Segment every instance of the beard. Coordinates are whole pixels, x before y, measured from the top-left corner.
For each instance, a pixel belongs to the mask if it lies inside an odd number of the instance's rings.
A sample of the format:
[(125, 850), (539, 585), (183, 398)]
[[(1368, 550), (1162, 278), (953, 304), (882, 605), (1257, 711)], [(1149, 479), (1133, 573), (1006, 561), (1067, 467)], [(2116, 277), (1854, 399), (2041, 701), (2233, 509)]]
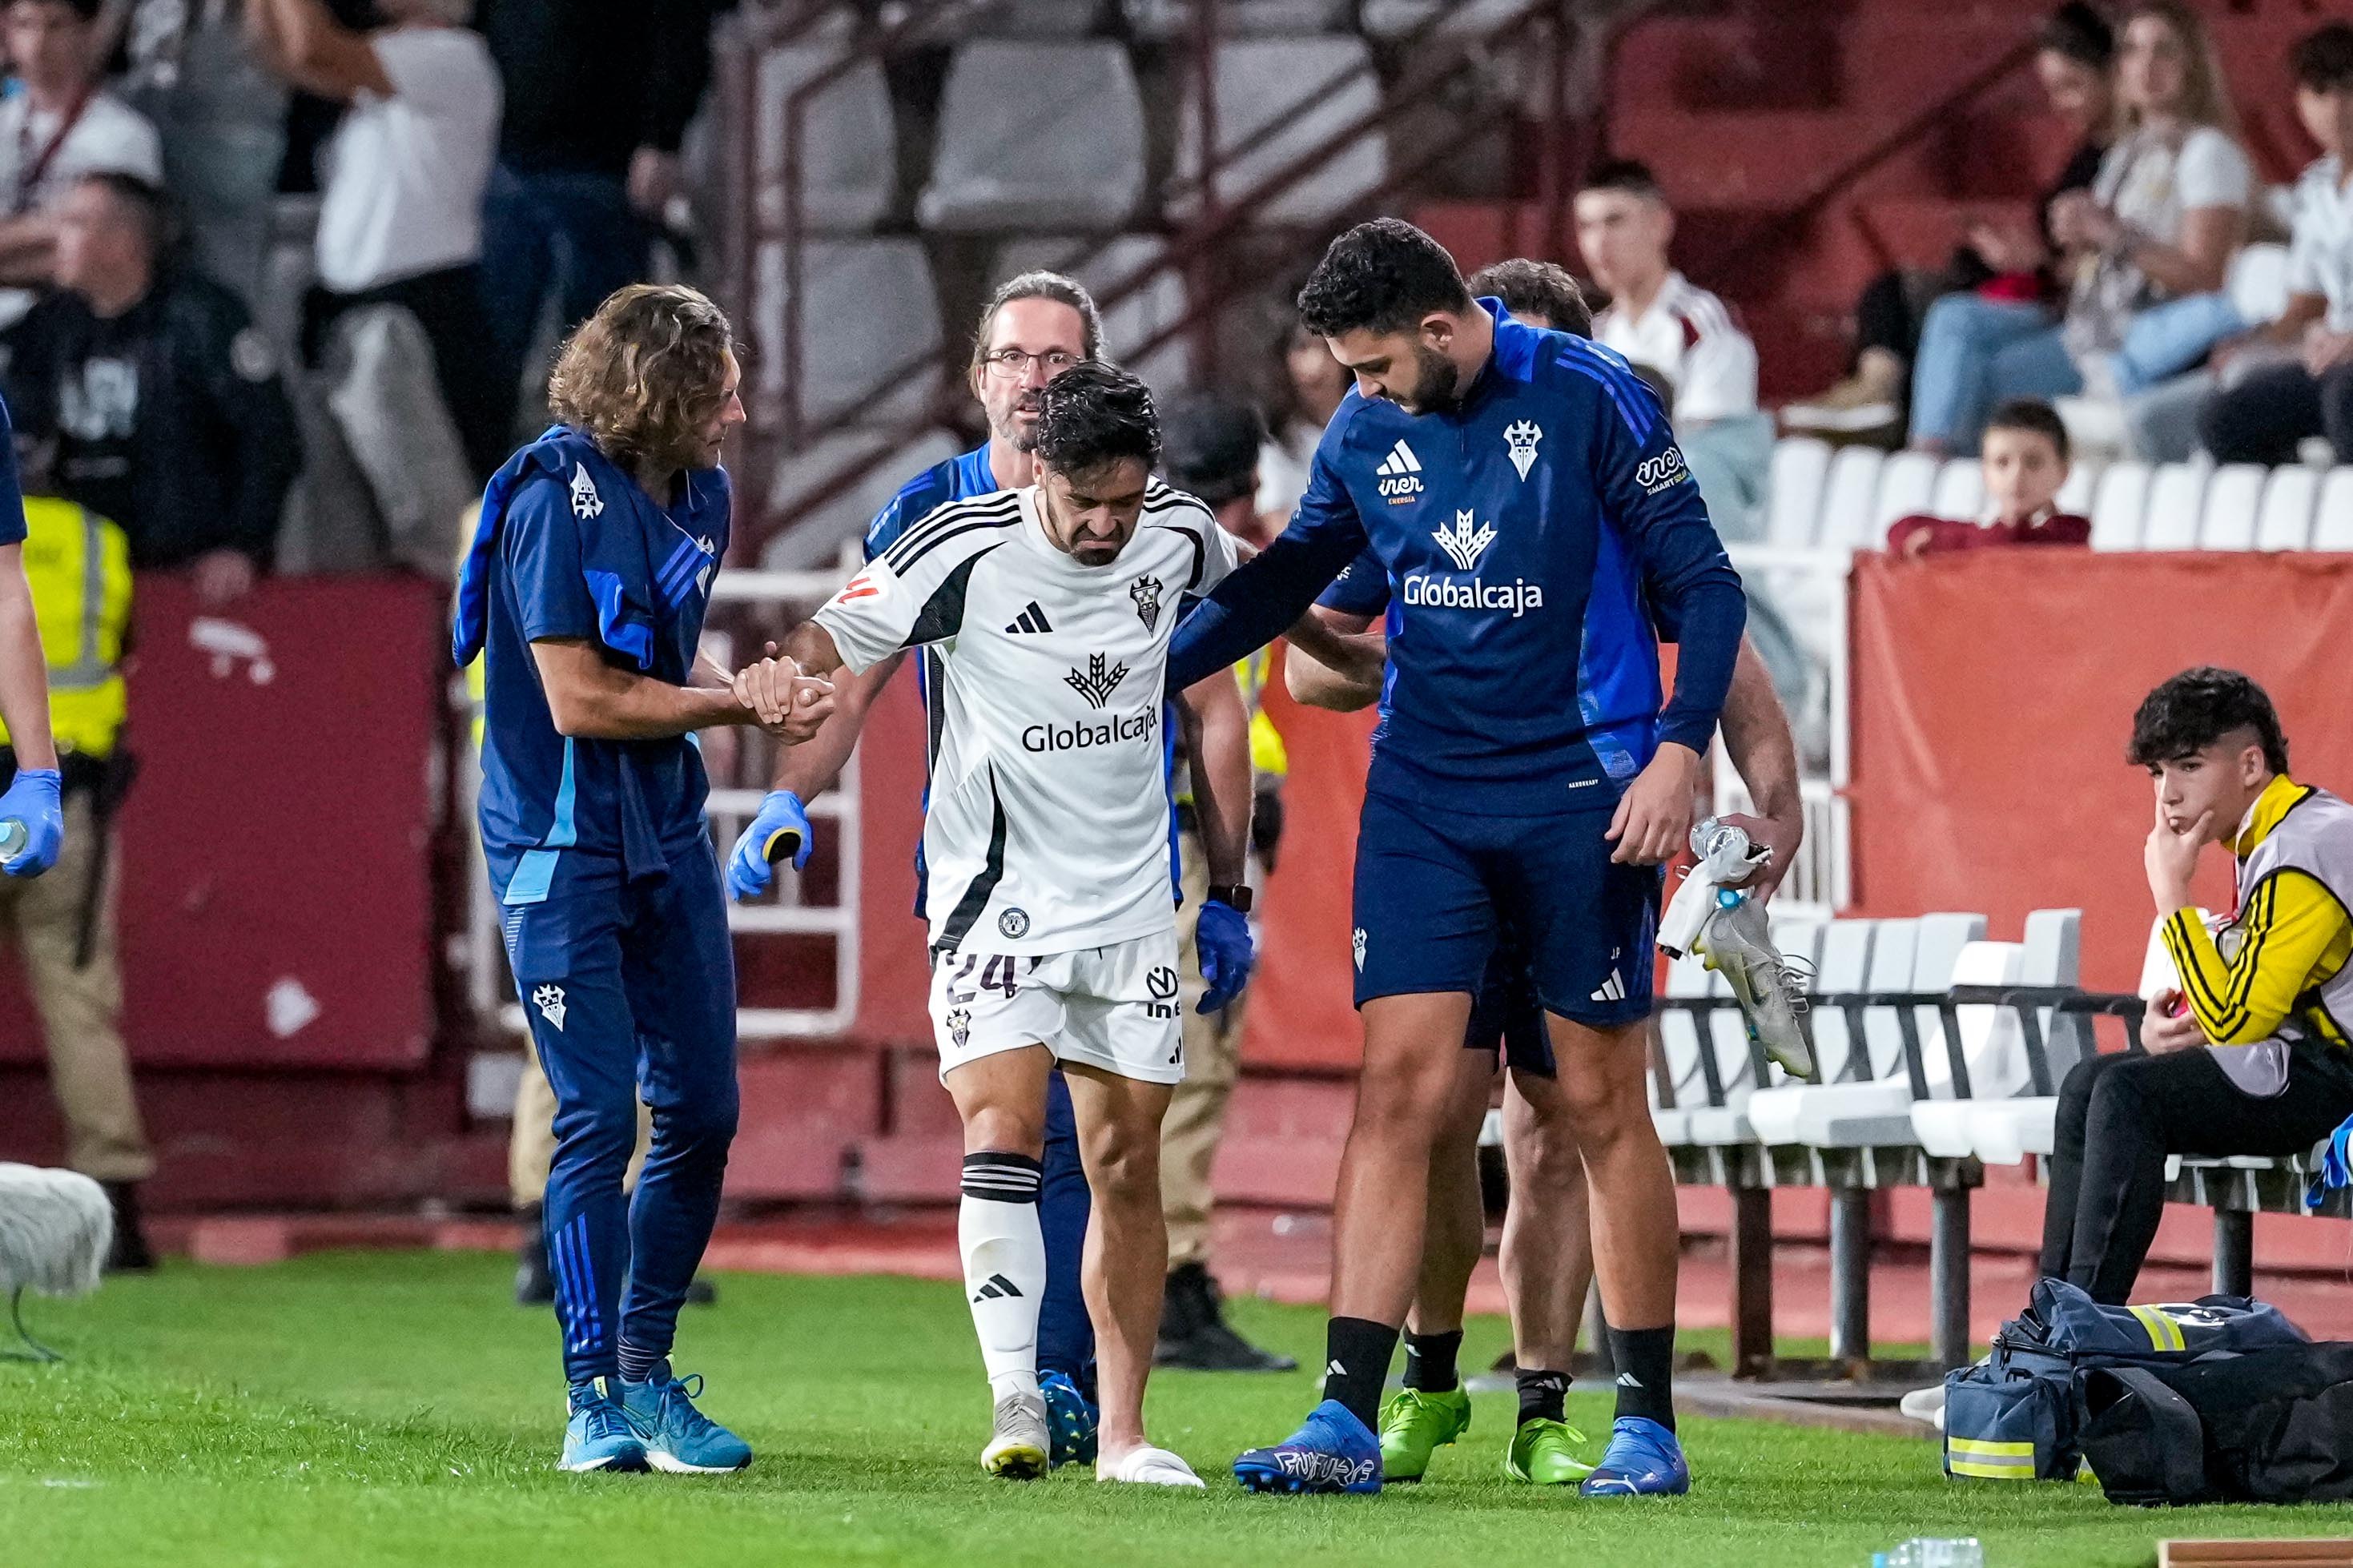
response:
[(1461, 374), (1451, 358), (1423, 343), (1416, 343), (1414, 353), (1418, 379), (1410, 399), (1397, 399), (1408, 412), (1419, 415), (1451, 409), (1458, 400)]
[(1007, 410), (1000, 422), (992, 424), (992, 436), (1011, 450), (1026, 454), (1033, 451), (1037, 443), (1039, 396), (1036, 392), (1025, 393), (1014, 405)]

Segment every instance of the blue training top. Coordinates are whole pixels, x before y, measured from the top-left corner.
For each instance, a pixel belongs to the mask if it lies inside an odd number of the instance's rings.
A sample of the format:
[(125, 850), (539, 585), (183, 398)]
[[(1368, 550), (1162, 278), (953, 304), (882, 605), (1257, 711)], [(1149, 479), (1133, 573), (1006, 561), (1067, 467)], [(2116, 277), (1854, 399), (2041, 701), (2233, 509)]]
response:
[(5, 402), (0, 400), (0, 546), (22, 542), (27, 538), (27, 525), (25, 514), (12, 425)]
[(508, 906), (540, 902), (553, 894), (660, 873), (683, 852), (708, 843), (704, 807), (709, 784), (695, 744), (687, 737), (628, 741), (566, 738), (555, 729), (530, 644), (541, 638), (591, 638), (612, 661), (667, 683), (690, 683), (713, 576), (729, 541), (730, 484), (724, 469), (687, 470), (679, 503), (663, 508), (579, 431), (559, 425), (518, 453), (491, 479), (459, 588), (452, 652), (461, 668), (480, 652), (486, 663), (480, 826), (493, 883)]
[[(1478, 301), (1494, 319), (1494, 353), (1455, 406), (1418, 416), (1351, 389), (1329, 424), (1311, 466), (1309, 487), (1286, 532), (1219, 587), (1176, 636), (1167, 679), (1174, 689), (1232, 662), (1281, 633), (1350, 564), (1386, 575), (1388, 656), (1367, 789), (1420, 805), (1499, 816), (1611, 806), (1664, 740), (1704, 750), (1727, 692), (1745, 618), (1745, 598), (1656, 398), (1618, 354), (1579, 337), (1525, 327), (1491, 299)], [(1680, 643), (1676, 691), (1662, 714), (1656, 626)], [(1325, 602), (1371, 613), (1345, 589)]]

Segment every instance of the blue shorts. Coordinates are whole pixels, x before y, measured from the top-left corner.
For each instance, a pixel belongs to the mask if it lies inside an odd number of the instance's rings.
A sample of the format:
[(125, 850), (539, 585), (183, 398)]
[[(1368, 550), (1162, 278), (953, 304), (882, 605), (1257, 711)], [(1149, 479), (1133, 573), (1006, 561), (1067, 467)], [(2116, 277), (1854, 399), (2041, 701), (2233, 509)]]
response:
[(1472, 1015), (1464, 1038), (1465, 1048), (1501, 1056), (1504, 1066), (1550, 1079), (1557, 1073), (1547, 1025), (1524, 944), (1507, 925), (1500, 931), (1497, 945), (1474, 1000)]
[(1479, 994), (1504, 931), (1524, 938), (1535, 999), (1547, 1012), (1594, 1026), (1617, 1026), (1646, 1017), (1651, 1012), (1652, 954), (1662, 878), (1660, 868), (1613, 864), (1605, 811), (1560, 812), (1540, 816), (1447, 815), (1368, 793), (1360, 821), (1354, 899), (1356, 1005), (1386, 995), (1440, 992)]

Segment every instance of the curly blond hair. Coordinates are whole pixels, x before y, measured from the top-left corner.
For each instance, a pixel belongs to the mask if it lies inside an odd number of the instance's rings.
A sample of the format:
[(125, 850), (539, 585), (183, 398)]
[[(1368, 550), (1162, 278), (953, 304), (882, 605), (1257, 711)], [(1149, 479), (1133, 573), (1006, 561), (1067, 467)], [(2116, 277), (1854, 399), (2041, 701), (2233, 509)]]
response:
[(685, 456), (700, 448), (700, 433), (723, 400), (733, 337), (727, 317), (707, 296), (683, 285), (636, 284), (617, 290), (565, 342), (549, 380), (549, 406), (557, 419), (586, 433), (607, 457), (624, 467), (646, 464), (685, 466)]

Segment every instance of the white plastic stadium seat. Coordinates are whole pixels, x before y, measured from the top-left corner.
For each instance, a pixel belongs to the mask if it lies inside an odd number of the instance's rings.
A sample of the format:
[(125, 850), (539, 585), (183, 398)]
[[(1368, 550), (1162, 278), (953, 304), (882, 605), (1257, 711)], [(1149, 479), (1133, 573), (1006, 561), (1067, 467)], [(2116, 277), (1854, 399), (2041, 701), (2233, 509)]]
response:
[(1885, 454), (1874, 447), (1851, 446), (1837, 449), (1832, 458), (1823, 493), (1821, 514), (1813, 542), (1823, 547), (1851, 550), (1883, 548), (1884, 531), (1872, 538), (1869, 528), (1874, 516), (1878, 478)]
[[(811, 232), (829, 234), (871, 231), (890, 208), (896, 179), (895, 127), (887, 83), (879, 59), (860, 59), (807, 100), (800, 109), (798, 160), (803, 174), (802, 217)], [(783, 222), (787, 105), (799, 88), (837, 65), (844, 51), (826, 47), (797, 47), (770, 50), (759, 58), (758, 172), (764, 215), (772, 224)]]
[[(1219, 201), (1228, 205), (1248, 198), (1272, 176), (1347, 128), (1377, 114), (1382, 92), (1364, 40), (1337, 37), (1298, 39), (1240, 39), (1219, 46), (1213, 73), (1216, 132), (1221, 145), (1214, 185)], [(1267, 225), (1317, 225), (1376, 189), (1388, 176), (1387, 143), (1378, 133), (1361, 136), (1333, 158), (1254, 206), (1254, 221)], [(1192, 185), (1204, 167), (1197, 103), (1184, 105), (1177, 169), (1180, 181)], [(1263, 132), (1271, 132), (1237, 157), (1229, 153)]]
[[(1109, 357), (1143, 379), (1163, 396), (1171, 395), (1189, 382), (1189, 348), (1184, 337), (1176, 337), (1139, 361), (1135, 352), (1158, 332), (1183, 319), (1188, 296), (1181, 267), (1156, 271), (1139, 289), (1103, 307), (1104, 347)], [(1011, 241), (997, 253), (990, 287), (1022, 272), (1041, 268), (1069, 273), (1101, 299), (1113, 288), (1138, 273), (1163, 251), (1162, 242), (1150, 236), (1124, 236), (1102, 245), (1082, 237), (1033, 237)]]
[[(1940, 1030), (1922, 1038), (1924, 1063), (1931, 1098), (1911, 1100), (1905, 1110), (1913, 1138), (1929, 1154), (1950, 1158), (1965, 1157), (1972, 1151), (1969, 1120), (1975, 1100), (1954, 1098), (1950, 1058)], [(1955, 1008), (1955, 1022), (1973, 1096), (1986, 1091), (1979, 1071), (1997, 1058), (2015, 1054), (2020, 1025), (2012, 1010), (1988, 1005), (1969, 1005)], [(1956, 960), (1951, 984), (2015, 984), (2020, 976), (2024, 953), (2021, 942), (1978, 942), (1968, 944)]]
[[(1344, 25), (1347, 5), (1344, 0), (1222, 0), (1218, 21), (1223, 37), (1288, 37), (1324, 33)], [(1189, 37), (1195, 23), (1195, 9), (1201, 0), (1122, 0), (1122, 7), (1133, 37), (1155, 41)]]
[(1801, 549), (1813, 543), (1832, 454), (1827, 443), (1810, 437), (1789, 437), (1777, 440), (1772, 459), (1767, 540), (1774, 546)]
[(1890, 527), (1902, 518), (1929, 511), (1940, 466), (1937, 458), (1927, 453), (1903, 451), (1888, 457), (1881, 467), (1871, 539), (1883, 545)]
[(1938, 473), (1930, 510), (1939, 518), (1974, 521), (1980, 517), (1985, 502), (1982, 464), (1976, 459), (1957, 458), (1947, 459)]
[[(1664, 1143), (1678, 1146), (1689, 1144), (1692, 1111), (1706, 1105), (1704, 1079), (1700, 1066), (1700, 1033), (1697, 1021), (1690, 1013), (1664, 1008), (1659, 1014), (1661, 1053), (1666, 1084), (1675, 1103), (1672, 1109), (1653, 1109), (1653, 1121)], [(1689, 998), (1708, 995), (1721, 981), (1696, 956), (1687, 956), (1669, 962), (1662, 993), (1668, 998)], [(1669, 1098), (1668, 1094), (1653, 1092), (1654, 1102)]]
[[(933, 428), (910, 438), (896, 432), (853, 429), (825, 438), (776, 462), (770, 492), (770, 508), (786, 524), (763, 553), (761, 566), (770, 570), (817, 570), (832, 566), (839, 558), (843, 545), (860, 537), (878, 512), (913, 475), (961, 451), (964, 446), (949, 432)], [(859, 480), (828, 500), (816, 494), (856, 463), (879, 457)]]
[(993, 0), (978, 7), (976, 30), (997, 38), (1069, 39), (1083, 38), (1093, 26), (1099, 9), (1098, 0)]
[(2244, 245), (2231, 260), (2224, 287), (2243, 320), (2252, 326), (2274, 322), (2284, 312), (2289, 296), (2289, 247), (2274, 242)]
[(1485, 31), (1515, 18), (1525, 7), (1521, 0), (1365, 0), (1361, 14), (1363, 29), (1370, 37), (1385, 40), (1400, 38), (1439, 17), (1436, 31), (1440, 34), (1467, 30)]
[(2258, 523), (2264, 486), (2270, 470), (2258, 464), (2232, 464), (2216, 470), (2208, 487), (2198, 530), (2198, 547), (2211, 550), (2250, 550), (2256, 547)]
[[(1822, 1086), (1782, 1085), (1751, 1095), (1747, 1110), (1756, 1140), (1771, 1146), (1798, 1143), (1800, 1115), (1808, 1104), (1805, 1095), (1852, 1086), (1847, 1080), (1872, 1073), (1873, 1024), (1883, 1009), (1870, 1009), (1862, 1014), (1862, 1038), (1856, 1038), (1844, 1010), (1819, 1005), (1812, 1014)], [(1918, 921), (1911, 918), (1870, 921), (1867, 947), (1843, 935), (1840, 928), (1864, 924), (1859, 921), (1835, 921), (1825, 942), (1825, 960), (1838, 960), (1836, 973), (1826, 964), (1817, 977), (1816, 994), (1828, 996), (1863, 991), (1906, 990), (1916, 953)]]
[[(2047, 1113), (2033, 1107), (2031, 1069), (2016, 1013), (2005, 1008), (2002, 1032), (1968, 1060), (1973, 1098), (1967, 1101), (1931, 1101), (1914, 1105), (1914, 1126), (1924, 1148), (1944, 1157), (1959, 1157), (1976, 1152), (1982, 1131), (1991, 1126), (1997, 1145), (2015, 1142), (2014, 1127), (2031, 1124)], [(2017, 984), (2031, 986), (2074, 985), (2079, 974), (2081, 910), (2068, 909), (2031, 910), (2026, 919)], [(2054, 1088), (2075, 1064), (2081, 1050), (2083, 1018), (2044, 1008), (2037, 1016)]]
[(2131, 550), (2140, 546), (2152, 470), (2144, 463), (2127, 460), (2111, 464), (2101, 473), (2090, 512), (2092, 547), (2100, 550)]
[(2309, 545), (2322, 478), (2321, 472), (2303, 466), (2284, 466), (2271, 469), (2263, 494), (2255, 540), (2256, 548), (2266, 551), (2302, 550)]
[(1110, 42), (1031, 43), (982, 40), (957, 49), (944, 90), (933, 175), (919, 202), (919, 217), (926, 228), (965, 232), (1024, 228), (1103, 230), (1118, 227), (1136, 210), (1143, 197), (1145, 169), (1143, 106), (1126, 51)]
[(2097, 482), (2107, 466), (2102, 459), (2079, 456), (2071, 463), (2069, 476), (2057, 493), (2055, 504), (2061, 512), (2089, 517)]
[(2341, 467), (2331, 469), (2322, 483), (2311, 542), (2312, 549), (2332, 551), (2353, 551), (2353, 468)]
[[(1687, 1142), (1699, 1146), (1726, 1147), (1748, 1143), (1754, 1135), (1746, 1107), (1759, 1089), (1745, 1026), (1736, 1010), (1721, 1008), (1712, 1016), (1713, 1042), (1720, 1083), (1725, 1086), (1726, 1105), (1719, 1108), (1702, 1105), (1692, 1110)], [(1785, 955), (1810, 966), (1814, 963), (1824, 922), (1808, 920), (1775, 921), (1772, 925), (1773, 939)], [(1713, 994), (1728, 996), (1730, 989), (1718, 974)]]
[(2152, 481), (2139, 540), (2141, 549), (2155, 551), (2182, 551), (2195, 547), (2205, 489), (2213, 469), (2207, 464), (2167, 463), (2157, 468)]
[[(913, 239), (892, 238), (851, 241), (813, 241), (804, 247), (803, 302), (799, 314), (800, 406), (804, 418), (819, 423), (853, 410), (875, 424), (920, 416), (931, 384), (930, 369), (944, 342), (936, 293), (923, 247)], [(786, 274), (784, 247), (771, 243), (761, 249), (756, 314), (764, 353), (759, 365), (764, 390), (781, 392), (789, 375), (784, 340)], [(887, 311), (874, 309), (877, 300), (892, 302)]]

